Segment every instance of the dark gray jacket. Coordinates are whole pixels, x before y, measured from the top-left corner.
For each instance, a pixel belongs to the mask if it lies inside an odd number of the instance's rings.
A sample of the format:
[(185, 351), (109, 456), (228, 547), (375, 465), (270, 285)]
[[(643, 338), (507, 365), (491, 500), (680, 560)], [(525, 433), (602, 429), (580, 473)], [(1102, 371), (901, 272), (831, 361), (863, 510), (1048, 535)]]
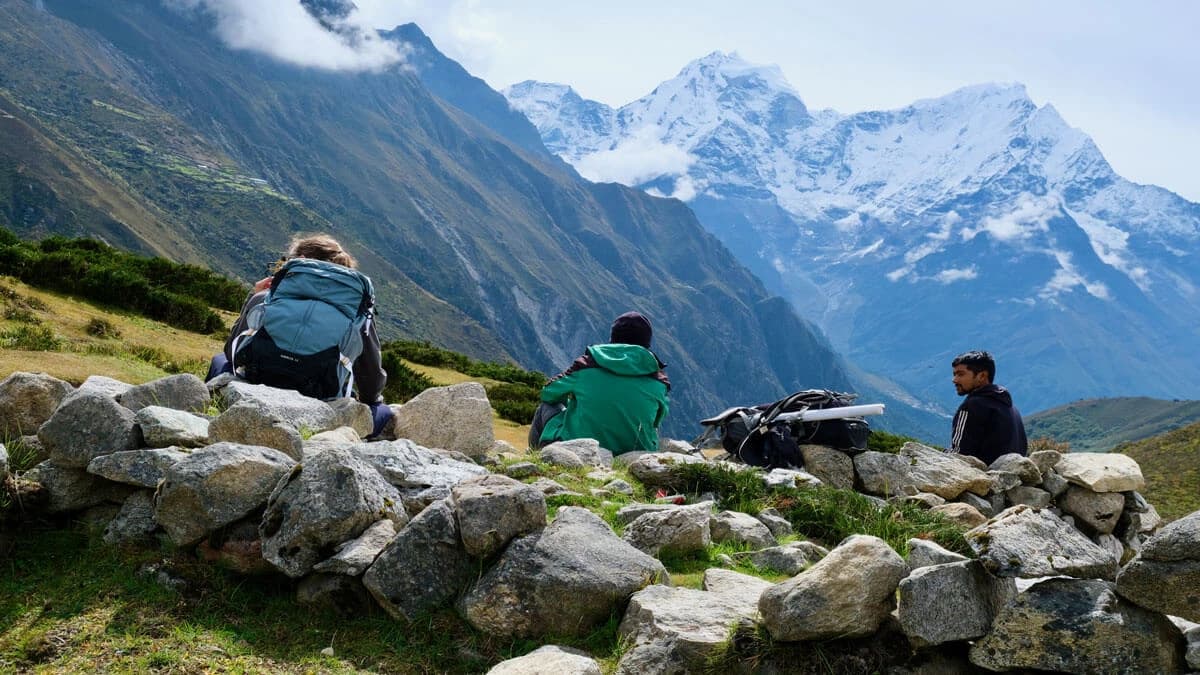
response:
[(952, 427), (951, 452), (972, 455), (989, 464), (1001, 455), (1011, 453), (1026, 455), (1028, 451), (1026, 434), (1020, 413), (1012, 403), (1011, 395), (1005, 388), (990, 383), (969, 393), (954, 415)]

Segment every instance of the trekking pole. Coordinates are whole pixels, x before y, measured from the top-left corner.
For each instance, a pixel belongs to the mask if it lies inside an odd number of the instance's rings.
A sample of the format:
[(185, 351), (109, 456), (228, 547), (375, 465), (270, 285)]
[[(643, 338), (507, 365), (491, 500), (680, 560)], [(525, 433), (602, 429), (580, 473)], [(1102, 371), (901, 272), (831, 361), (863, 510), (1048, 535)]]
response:
[(885, 404), (865, 404), (863, 405), (848, 406), (783, 413), (778, 415), (774, 420), (785, 422), (798, 420), (804, 422), (809, 422), (879, 415), (884, 414)]

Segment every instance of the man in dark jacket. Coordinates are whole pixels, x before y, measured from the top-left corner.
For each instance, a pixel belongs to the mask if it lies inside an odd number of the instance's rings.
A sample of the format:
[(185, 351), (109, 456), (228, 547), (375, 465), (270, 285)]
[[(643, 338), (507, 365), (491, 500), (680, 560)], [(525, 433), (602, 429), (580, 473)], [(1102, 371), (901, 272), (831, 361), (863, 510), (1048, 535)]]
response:
[(657, 430), (668, 411), (669, 380), (663, 370), (664, 366), (650, 349), (652, 330), (649, 320), (638, 312), (627, 312), (613, 322), (609, 344), (591, 345), (569, 368), (550, 380), (541, 392), (542, 404), (536, 412), (530, 435), (530, 446), (538, 447), (556, 441), (591, 437), (616, 455), (632, 451), (657, 451)]
[(989, 464), (1001, 455), (1011, 453), (1027, 455), (1027, 439), (1022, 419), (1007, 390), (993, 383), (996, 363), (987, 351), (971, 351), (959, 355), (952, 361), (953, 379), (957, 393), (966, 397), (953, 418), (950, 452), (972, 455)]

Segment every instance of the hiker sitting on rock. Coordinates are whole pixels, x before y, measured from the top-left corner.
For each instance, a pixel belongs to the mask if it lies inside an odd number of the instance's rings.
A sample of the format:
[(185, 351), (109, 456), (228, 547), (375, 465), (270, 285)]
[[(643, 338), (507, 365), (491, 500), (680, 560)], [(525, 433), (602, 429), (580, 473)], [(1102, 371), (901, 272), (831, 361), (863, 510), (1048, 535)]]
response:
[(383, 402), (382, 393), (388, 377), (381, 364), (381, 349), (373, 318), (374, 294), (370, 279), (356, 270), (357, 262), (331, 237), (323, 234), (294, 239), (287, 254), (272, 275), (259, 280), (245, 303), (221, 354), (214, 357), (206, 380), (227, 372), (253, 383), (294, 390), (311, 397), (325, 400), (347, 397), (356, 389), (358, 400), (371, 407), (374, 437), (378, 435), (393, 415), (391, 408)]
[(989, 465), (1001, 455), (1011, 453), (1027, 455), (1027, 439), (1021, 415), (1013, 404), (1010, 393), (1004, 388), (994, 384), (995, 362), (987, 351), (971, 351), (959, 355), (952, 362), (953, 380), (957, 393), (966, 397), (953, 418), (950, 452), (975, 456)]
[(529, 439), (530, 447), (541, 447), (552, 442), (591, 437), (615, 455), (633, 451), (656, 452), (658, 444), (657, 430), (668, 411), (669, 380), (663, 370), (665, 366), (650, 349), (652, 330), (649, 320), (638, 312), (628, 312), (618, 317), (612, 324), (610, 343), (592, 345), (564, 371), (551, 379), (541, 392), (541, 404), (535, 413)]

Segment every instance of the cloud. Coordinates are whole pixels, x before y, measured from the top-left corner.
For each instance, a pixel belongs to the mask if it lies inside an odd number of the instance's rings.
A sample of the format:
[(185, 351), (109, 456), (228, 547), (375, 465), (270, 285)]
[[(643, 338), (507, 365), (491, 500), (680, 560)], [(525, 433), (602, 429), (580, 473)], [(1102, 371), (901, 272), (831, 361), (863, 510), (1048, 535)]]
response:
[(685, 201), (695, 196), (699, 188), (686, 174), (695, 159), (684, 150), (664, 142), (658, 137), (656, 128), (647, 126), (633, 132), (621, 140), (612, 148), (582, 156), (574, 165), (579, 174), (593, 182), (615, 182), (630, 185), (640, 184), (665, 176), (676, 178), (675, 190), (672, 196)]
[(484, 8), (478, 0), (442, 0), (436, 3), (425, 0), (355, 0), (362, 23), (383, 30), (390, 30), (404, 23), (416, 23), (431, 39), (440, 51), (456, 61), (474, 75), (486, 73), (496, 54), (509, 48), (498, 25), (498, 19), (494, 11)]
[(958, 281), (975, 279), (978, 275), (975, 266), (967, 268), (953, 268), (940, 271), (932, 277), (936, 281), (945, 285)]
[(969, 241), (979, 234), (986, 233), (995, 240), (1008, 242), (1028, 238), (1038, 232), (1045, 232), (1049, 230), (1049, 220), (1060, 213), (1059, 200), (1049, 197), (1022, 196), (1017, 202), (1015, 211), (1001, 216), (985, 218), (977, 228), (964, 228), (961, 232), (963, 241)]
[(406, 54), (400, 45), (380, 38), (372, 27), (364, 23), (360, 12), (352, 12), (333, 32), (324, 27), (301, 6), (299, 0), (163, 0), (166, 5), (188, 10), (208, 12), (215, 20), (218, 37), (232, 49), (257, 52), (294, 65), (328, 70), (351, 71), (378, 70), (403, 62)]
[(1086, 292), (1095, 297), (1104, 300), (1110, 299), (1109, 291), (1103, 283), (1088, 281), (1075, 267), (1070, 253), (1053, 249), (1051, 253), (1056, 259), (1059, 266), (1051, 280), (1040, 289), (1038, 294), (1041, 299), (1052, 300), (1061, 294), (1069, 292), (1076, 287), (1083, 287)]

